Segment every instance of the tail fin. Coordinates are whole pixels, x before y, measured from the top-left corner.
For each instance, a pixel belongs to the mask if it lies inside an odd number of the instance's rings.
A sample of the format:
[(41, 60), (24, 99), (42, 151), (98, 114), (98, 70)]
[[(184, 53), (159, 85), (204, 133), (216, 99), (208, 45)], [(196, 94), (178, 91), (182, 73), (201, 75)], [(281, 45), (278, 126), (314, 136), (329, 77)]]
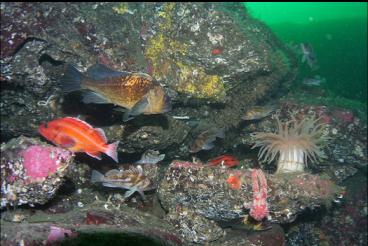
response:
[(109, 156), (113, 159), (116, 161), (114, 162), (118, 162), (118, 158), (117, 149), (119, 142), (120, 141), (117, 141), (113, 143), (108, 145), (106, 150), (105, 153), (105, 154)]
[(82, 89), (82, 82), (85, 77), (85, 76), (74, 67), (72, 65), (68, 65), (61, 80), (62, 88), (64, 93), (69, 93), (75, 91), (77, 91)]
[(104, 175), (101, 173), (95, 170), (92, 170), (91, 181), (92, 183), (103, 182), (104, 180)]

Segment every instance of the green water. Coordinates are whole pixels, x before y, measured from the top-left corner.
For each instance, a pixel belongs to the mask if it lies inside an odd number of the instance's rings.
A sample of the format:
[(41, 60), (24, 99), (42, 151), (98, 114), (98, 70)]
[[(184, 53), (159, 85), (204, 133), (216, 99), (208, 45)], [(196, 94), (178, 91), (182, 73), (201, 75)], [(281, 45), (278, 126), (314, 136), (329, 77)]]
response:
[(272, 28), (279, 38), (288, 44), (299, 44), (303, 42), (311, 43), (317, 56), (319, 69), (315, 71), (311, 71), (304, 63), (301, 67), (300, 70), (299, 82), (305, 77), (311, 77), (318, 75), (326, 79), (326, 83), (321, 87), (329, 92), (330, 95), (355, 100), (367, 105), (367, 3), (244, 3), (249, 13), (254, 17), (263, 21)]

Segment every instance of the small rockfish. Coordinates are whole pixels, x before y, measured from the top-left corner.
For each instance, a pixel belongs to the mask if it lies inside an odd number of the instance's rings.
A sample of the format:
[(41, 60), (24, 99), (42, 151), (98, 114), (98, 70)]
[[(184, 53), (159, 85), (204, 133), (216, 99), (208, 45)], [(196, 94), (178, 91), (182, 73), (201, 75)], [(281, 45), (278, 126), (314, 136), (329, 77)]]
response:
[(161, 161), (165, 158), (165, 154), (160, 154), (159, 151), (149, 150), (148, 150), (142, 154), (141, 159), (135, 162), (135, 164), (155, 164)]
[(116, 188), (127, 189), (124, 195), (124, 198), (128, 198), (136, 192), (138, 192), (145, 201), (144, 191), (152, 190), (156, 188), (148, 177), (145, 176), (143, 172), (142, 166), (138, 165), (137, 167), (130, 166), (129, 170), (120, 170), (114, 169), (109, 171), (104, 175), (99, 172), (95, 170), (92, 171), (91, 182), (94, 183), (102, 183), (103, 186), (108, 187)]
[(326, 81), (326, 79), (321, 77), (318, 75), (317, 75), (312, 78), (304, 78), (302, 82), (304, 84), (308, 86), (319, 86), (322, 84), (320, 83), (325, 83)]
[(241, 118), (244, 120), (256, 120), (261, 119), (269, 115), (274, 111), (275, 111), (276, 107), (272, 105), (268, 105), (270, 106), (254, 106), (247, 110), (243, 117)]
[(94, 128), (87, 123), (77, 118), (69, 117), (64, 118), (60, 118), (40, 125), (38, 130), (41, 135), (50, 141), (59, 146), (74, 152), (83, 152), (97, 159), (101, 160), (101, 153), (104, 153), (109, 156), (118, 163), (117, 148), (119, 141), (111, 144), (107, 144), (107, 139), (103, 130), (99, 128)]
[(302, 55), (302, 63), (307, 62), (308, 66), (312, 69), (314, 70), (318, 68), (317, 64), (316, 66), (317, 60), (317, 58), (315, 54), (311, 45), (312, 44), (306, 43), (302, 43), (300, 44)]
[(61, 80), (64, 93), (82, 90), (84, 91), (83, 103), (101, 103), (99, 104), (111, 103), (126, 108), (127, 110), (124, 115), (124, 122), (140, 114), (158, 114), (167, 112), (171, 110), (171, 105), (170, 98), (165, 93), (161, 85), (148, 74), (140, 73), (121, 72), (113, 70), (101, 64), (96, 64), (88, 69), (85, 74), (80, 73), (77, 69), (69, 64)]
[(223, 165), (227, 167), (233, 167), (239, 165), (240, 162), (234, 156), (228, 155), (222, 155), (208, 161), (209, 165), (210, 166), (214, 166)]
[(217, 137), (220, 138), (224, 138), (225, 136), (224, 132), (224, 128), (212, 128), (208, 130), (203, 132), (199, 135), (197, 137), (189, 146), (189, 152), (192, 153), (196, 153), (202, 150), (208, 150), (213, 148), (214, 146), (213, 142), (214, 142)]

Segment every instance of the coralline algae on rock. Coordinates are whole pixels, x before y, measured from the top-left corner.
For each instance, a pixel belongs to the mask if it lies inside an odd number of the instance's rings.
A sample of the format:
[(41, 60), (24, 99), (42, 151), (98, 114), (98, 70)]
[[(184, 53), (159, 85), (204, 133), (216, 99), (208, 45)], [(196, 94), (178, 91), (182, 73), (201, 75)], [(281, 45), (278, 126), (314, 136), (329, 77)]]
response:
[(23, 165), (25, 171), (26, 177), (27, 175), (30, 182), (36, 182), (39, 180), (43, 180), (49, 176), (50, 174), (54, 174), (61, 166), (61, 162), (67, 160), (70, 154), (70, 152), (66, 150), (55, 147), (47, 147), (36, 145), (32, 145), (22, 152), (22, 155), (24, 160)]
[(71, 152), (45, 144), (35, 139), (22, 136), (1, 145), (1, 207), (9, 205), (13, 206), (16, 205), (28, 204), (32, 206), (35, 204), (45, 204), (48, 200), (52, 198), (59, 187), (62, 183), (64, 175), (66, 174), (67, 168), (72, 161), (74, 156)]

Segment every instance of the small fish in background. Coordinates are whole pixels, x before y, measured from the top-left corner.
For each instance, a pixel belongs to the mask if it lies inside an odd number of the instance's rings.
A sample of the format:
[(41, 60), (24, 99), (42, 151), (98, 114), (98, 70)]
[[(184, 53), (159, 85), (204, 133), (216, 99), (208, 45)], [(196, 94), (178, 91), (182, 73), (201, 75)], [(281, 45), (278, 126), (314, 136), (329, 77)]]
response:
[(247, 110), (243, 116), (242, 119), (245, 120), (258, 120), (263, 118), (269, 115), (276, 110), (276, 106), (272, 105), (268, 105), (264, 106), (254, 106)]
[(326, 79), (321, 77), (318, 75), (314, 76), (316, 77), (310, 78), (304, 78), (302, 82), (304, 85), (311, 86), (319, 86), (322, 84), (320, 83), (325, 83), (326, 81)]
[(84, 152), (94, 158), (101, 160), (101, 153), (104, 153), (109, 156), (117, 162), (118, 162), (117, 148), (119, 141), (111, 144), (107, 144), (107, 139), (103, 130), (99, 128), (94, 128), (86, 122), (83, 121), (77, 118), (70, 117), (66, 117), (53, 120), (49, 122), (41, 124), (38, 129), (39, 133), (44, 137), (56, 145), (74, 152)]
[(223, 128), (212, 128), (203, 132), (199, 135), (196, 138), (189, 146), (189, 152), (192, 153), (196, 153), (202, 150), (208, 150), (213, 148), (214, 146), (213, 142), (215, 141), (217, 137), (222, 139), (225, 138), (225, 129)]
[(139, 165), (135, 167), (131, 166), (126, 170), (122, 170), (114, 169), (109, 171), (104, 175), (96, 170), (92, 170), (91, 181), (93, 183), (102, 183), (103, 186), (108, 187), (126, 189), (129, 190), (125, 192), (124, 197), (126, 199), (128, 198), (136, 192), (140, 194), (143, 200), (145, 199), (144, 191), (152, 190), (156, 188), (152, 181), (144, 174), (142, 166)]
[(135, 164), (156, 164), (161, 161), (165, 158), (165, 154), (160, 154), (160, 152), (159, 151), (151, 150), (147, 150), (142, 154), (141, 159), (135, 162)]
[(140, 114), (159, 114), (167, 112), (171, 110), (171, 102), (170, 97), (166, 95), (161, 85), (148, 74), (140, 73), (121, 72), (113, 70), (101, 64), (95, 64), (89, 68), (85, 74), (78, 71), (74, 66), (68, 65), (61, 80), (64, 93), (69, 93), (75, 91), (83, 91), (83, 103), (90, 103), (104, 104), (111, 103), (126, 108), (123, 120), (127, 121)]
[(307, 62), (308, 66), (312, 69), (314, 70), (318, 68), (317, 63), (317, 59), (316, 54), (315, 54), (311, 45), (312, 44), (306, 43), (301, 43), (300, 46), (302, 54), (302, 63)]
[(208, 161), (209, 165), (207, 166), (216, 166), (220, 165), (228, 167), (232, 167), (236, 166), (240, 164), (239, 160), (237, 160), (234, 156), (230, 155), (222, 155)]

